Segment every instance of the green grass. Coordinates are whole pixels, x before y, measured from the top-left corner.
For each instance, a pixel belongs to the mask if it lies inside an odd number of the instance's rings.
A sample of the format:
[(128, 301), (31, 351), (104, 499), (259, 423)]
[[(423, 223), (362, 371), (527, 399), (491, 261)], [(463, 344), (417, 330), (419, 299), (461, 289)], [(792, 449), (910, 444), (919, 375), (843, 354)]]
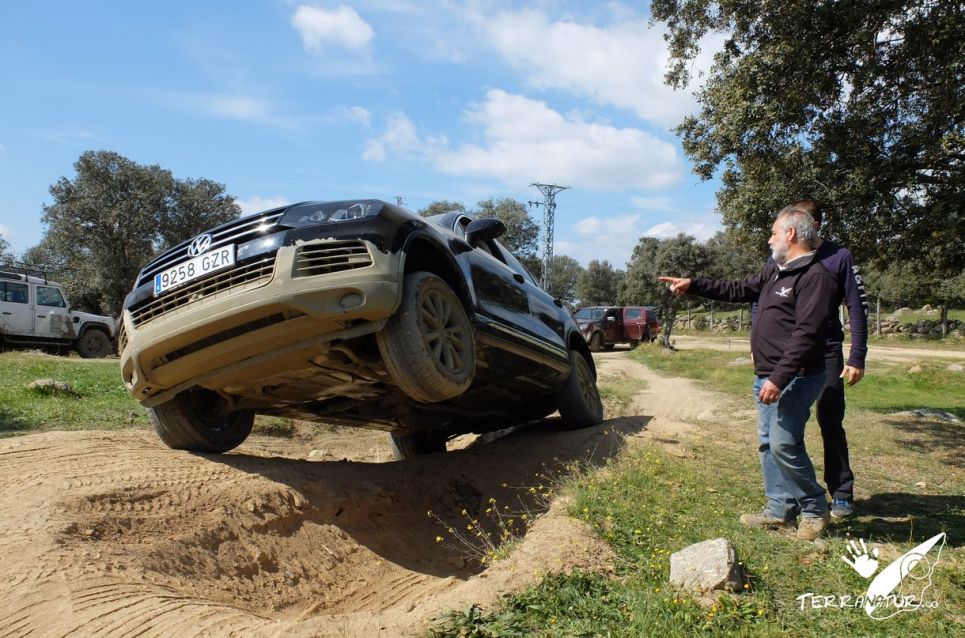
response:
[[(955, 636), (964, 628), (954, 615), (965, 603), (961, 569), (963, 565), (961, 498), (957, 510), (932, 512), (904, 526), (860, 520), (851, 526), (838, 526), (823, 549), (782, 534), (744, 529), (739, 525), (737, 512), (760, 509), (759, 467), (751, 450), (729, 450), (711, 442), (697, 449), (697, 460), (671, 458), (655, 446), (636, 447), (599, 475), (587, 475), (566, 488), (575, 498), (571, 514), (585, 521), (616, 551), (616, 575), (550, 574), (537, 585), (505, 598), (500, 607), (487, 613), (475, 607), (450, 616), (434, 630), (437, 636), (687, 636), (697, 635), (808, 636), (878, 635), (909, 636)], [(881, 556), (890, 560), (939, 529), (947, 530), (951, 539), (933, 576), (933, 590), (940, 600), (940, 610), (902, 614), (886, 621), (872, 620), (860, 609), (800, 609), (799, 597), (806, 593), (860, 595), (868, 583), (840, 560), (851, 537), (867, 538), (879, 546), (893, 542), (897, 548)], [(730, 538), (749, 577), (750, 589), (711, 608), (699, 605), (691, 596), (673, 591), (668, 585), (670, 554), (696, 542), (719, 537)], [(955, 503), (954, 492), (944, 497)]]
[[(121, 379), (117, 360), (87, 360), (32, 352), (0, 352), (0, 437), (31, 432), (54, 430), (111, 430), (148, 427), (150, 423), (147, 411), (129, 395)], [(257, 416), (253, 432), (264, 435), (290, 437), (293, 433), (292, 419)], [(47, 378), (69, 383), (79, 396), (75, 397), (44, 394), (24, 388), (32, 381)]]
[(685, 377), (699, 380), (706, 383), (709, 388), (726, 392), (750, 396), (753, 379), (753, 368), (750, 364), (740, 365), (731, 365), (737, 358), (750, 359), (750, 354), (746, 352), (729, 352), (692, 349), (672, 351), (659, 347), (636, 349), (631, 355), (649, 367), (668, 376)]
[(647, 386), (642, 380), (626, 376), (619, 377), (602, 377), (598, 383), (598, 388), (608, 416), (624, 414), (631, 404), (633, 397)]
[[(85, 360), (28, 352), (0, 352), (0, 437), (20, 432), (41, 430), (116, 429), (147, 426), (148, 422), (146, 411), (130, 397), (121, 379), (117, 361)], [(33, 380), (48, 378), (69, 383), (80, 397), (46, 395), (24, 388)]]
[[(685, 376), (734, 396), (722, 399), (721, 422), (702, 424), (706, 435), (686, 442), (693, 458), (670, 455), (654, 442), (632, 445), (603, 471), (577, 475), (560, 488), (572, 504), (571, 515), (586, 522), (616, 552), (616, 574), (548, 574), (539, 584), (506, 597), (494, 610), (472, 607), (449, 616), (432, 631), (445, 636), (793, 636), (957, 636), (965, 630), (961, 609), (965, 608), (965, 476), (960, 463), (965, 451), (962, 425), (892, 418), (879, 413), (905, 403), (923, 407), (961, 406), (962, 381), (942, 374), (940, 364), (925, 364), (918, 379), (899, 366), (875, 372), (849, 391), (849, 441), (859, 485), (856, 519), (835, 523), (823, 546), (803, 542), (785, 534), (746, 529), (739, 525), (738, 513), (759, 510), (763, 503), (752, 416), (727, 423), (728, 415), (753, 406), (750, 395), (751, 366), (730, 366), (737, 353), (706, 351), (665, 352), (643, 348), (631, 354), (667, 376)], [(940, 608), (906, 613), (881, 621), (870, 619), (862, 609), (800, 609), (800, 595), (863, 595), (869, 583), (841, 561), (851, 538), (863, 538), (880, 548), (882, 567), (939, 531), (948, 532), (948, 542), (935, 569), (929, 600), (937, 600)], [(709, 609), (668, 586), (670, 554), (692, 543), (719, 537), (730, 539), (749, 576), (750, 589)], [(806, 437), (820, 477), (820, 434), (811, 426)]]
[[(869, 367), (865, 377), (856, 385), (846, 389), (846, 398), (849, 406), (882, 412), (893, 412), (921, 408), (940, 409), (965, 419), (965, 373), (949, 372), (945, 369), (950, 362), (936, 359), (918, 362), (921, 372), (908, 373), (914, 362), (904, 365), (876, 365)], [(738, 357), (749, 358), (747, 353), (704, 350), (699, 349), (671, 351), (661, 348), (649, 348), (635, 350), (632, 355), (651, 368), (671, 376), (685, 377), (702, 381), (711, 389), (733, 394), (751, 396), (753, 368), (749, 365), (731, 365)]]

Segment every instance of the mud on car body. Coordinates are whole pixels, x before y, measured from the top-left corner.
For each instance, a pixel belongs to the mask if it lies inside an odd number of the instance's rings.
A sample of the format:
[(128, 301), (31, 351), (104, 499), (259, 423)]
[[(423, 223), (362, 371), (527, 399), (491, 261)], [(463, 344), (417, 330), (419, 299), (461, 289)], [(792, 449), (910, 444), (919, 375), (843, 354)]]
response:
[(559, 301), (546, 294), (514, 256), (495, 239), (506, 229), (497, 219), (476, 220), (457, 212), (426, 218), (380, 200), (297, 203), (235, 220), (177, 245), (145, 266), (125, 302), (120, 340), (122, 377), (133, 396), (149, 409), (159, 438), (173, 448), (213, 452), (230, 451), (249, 435), (255, 413), (382, 429), (391, 433), (396, 452), (403, 457), (444, 450), (447, 439), (462, 433), (490, 431), (544, 417), (559, 409), (563, 427), (585, 427), (603, 419), (593, 360), (575, 322)]

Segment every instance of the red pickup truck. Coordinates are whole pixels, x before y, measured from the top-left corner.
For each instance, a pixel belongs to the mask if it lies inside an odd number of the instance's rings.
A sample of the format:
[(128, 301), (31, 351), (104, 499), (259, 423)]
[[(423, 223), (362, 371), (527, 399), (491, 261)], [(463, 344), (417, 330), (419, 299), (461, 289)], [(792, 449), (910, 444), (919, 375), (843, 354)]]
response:
[(660, 331), (661, 327), (653, 310), (647, 307), (631, 306), (599, 306), (579, 309), (575, 316), (584, 337), (589, 345), (591, 351), (610, 350), (617, 343), (628, 343), (634, 349), (641, 341), (650, 342), (655, 340)]

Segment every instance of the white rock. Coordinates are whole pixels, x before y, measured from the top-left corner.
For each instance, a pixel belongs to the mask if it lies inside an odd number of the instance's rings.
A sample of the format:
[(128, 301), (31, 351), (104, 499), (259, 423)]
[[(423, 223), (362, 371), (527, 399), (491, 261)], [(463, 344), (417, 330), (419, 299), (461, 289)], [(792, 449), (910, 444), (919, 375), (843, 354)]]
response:
[(29, 383), (26, 387), (27, 390), (34, 390), (46, 394), (59, 394), (77, 397), (79, 396), (69, 383), (52, 379), (39, 379)]
[(737, 563), (735, 549), (727, 539), (717, 538), (692, 545), (672, 554), (670, 558), (670, 584), (681, 588), (700, 592), (716, 590), (742, 591), (744, 580), (743, 570)]

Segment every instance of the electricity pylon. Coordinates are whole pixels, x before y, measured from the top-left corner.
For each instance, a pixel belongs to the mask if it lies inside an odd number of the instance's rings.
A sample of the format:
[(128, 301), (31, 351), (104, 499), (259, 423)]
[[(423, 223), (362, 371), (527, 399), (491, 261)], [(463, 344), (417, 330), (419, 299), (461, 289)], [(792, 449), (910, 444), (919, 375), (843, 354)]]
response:
[(550, 267), (552, 262), (553, 254), (554, 232), (555, 194), (570, 187), (552, 184), (532, 183), (531, 186), (538, 188), (544, 197), (544, 202), (529, 201), (530, 206), (543, 206), (543, 252), (541, 280), (541, 285), (544, 290), (548, 289)]

